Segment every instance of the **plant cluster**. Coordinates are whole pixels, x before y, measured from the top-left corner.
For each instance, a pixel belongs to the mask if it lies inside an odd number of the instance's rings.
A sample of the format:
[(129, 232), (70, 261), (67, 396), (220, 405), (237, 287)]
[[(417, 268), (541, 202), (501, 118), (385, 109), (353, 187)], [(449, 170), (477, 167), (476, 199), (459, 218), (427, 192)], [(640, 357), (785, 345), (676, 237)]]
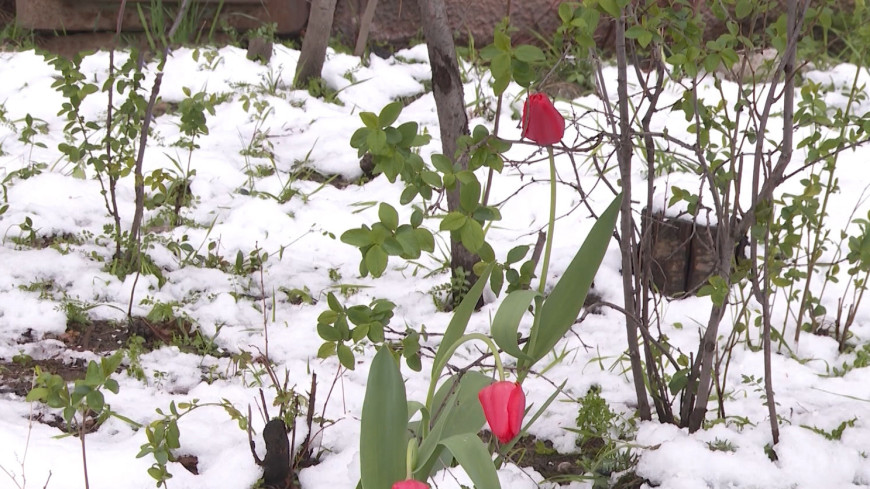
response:
[[(544, 46), (514, 45), (506, 21), (475, 60), (489, 71), (490, 87), (479, 87), (477, 110), (493, 125), (461, 128), (459, 137), (425, 161), (419, 151), (432, 140), (416, 121), (402, 121), (402, 101), (359, 115), (362, 124), (348, 143), (372, 163), (372, 172), (403, 188), (397, 205), (376, 201), (377, 220), (346, 231), (338, 239), (360, 251), (359, 276), (378, 278), (395, 262), (411, 264), (449, 240), (451, 275), (440, 304), (454, 313), (438, 345), (430, 348), (425, 328), (394, 329), (395, 302), (376, 297), (367, 304), (347, 304), (359, 286), (344, 283), (336, 268), (327, 272), (337, 291), (320, 296), (304, 286), (279, 288), (292, 304), (326, 304), (313, 327), (322, 340), (317, 358), (338, 357), (338, 373), (356, 368), (365, 349), (378, 349), (371, 363), (361, 418), (360, 469), (362, 489), (422, 489), (435, 472), (459, 464), (480, 489), (498, 489), (497, 472), (515, 443), (562, 392), (563, 382), (547, 400), (527, 399), (522, 384), (545, 357), (566, 358), (557, 346), (574, 325), (616, 228), (622, 262), (627, 368), (636, 391), (638, 419), (672, 423), (696, 432), (708, 423), (711, 399), (717, 400), (716, 422), (752, 423), (726, 414), (730, 354), (741, 343), (764, 354), (765, 374), (744, 377), (742, 385), (767, 405), (775, 455), (779, 427), (771, 373), (774, 342), (797, 358), (801, 334), (829, 334), (849, 360), (830, 368), (831, 376), (870, 366), (868, 344), (858, 344), (853, 329), (870, 277), (870, 217), (850, 216), (851, 227), (838, 233), (831, 229), (830, 197), (839, 191), (839, 155), (870, 141), (870, 117), (857, 112), (866, 98), (858, 76), (841, 90), (846, 102), (834, 107), (824, 96), (829, 87), (800, 78), (799, 61), (832, 44), (862, 68), (867, 60), (856, 42), (869, 35), (825, 5), (788, 1), (788, 11), (760, 27), (776, 2), (722, 1), (710, 7), (727, 30), (705, 43), (701, 19), (686, 1), (681, 8), (664, 8), (658, 1), (596, 0), (559, 4), (559, 30)], [(112, 54), (108, 79), (100, 86), (83, 73), (81, 56), (51, 61), (59, 74), (54, 86), (64, 96), (63, 172), (99, 181), (110, 222), (99, 239), (114, 245), (105, 267), (119, 278), (151, 274), (161, 288), (167, 277), (147, 251), (163, 244), (179, 265), (220, 269), (247, 281), (245, 294), (259, 271), (266, 346), (260, 357), (243, 350), (229, 360), (236, 371), (253, 376), (250, 386), (272, 382), (285, 436), (304, 406), (311, 432), (314, 386), (307, 399), (279, 379), (268, 356), (267, 292), (262, 285), (263, 263), (284, 251), (251, 250), (226, 258), (218, 238), (195, 243), (185, 234), (175, 241), (153, 230), (191, 225), (188, 209), (197, 205), (191, 162), (217, 106), (237, 96), (184, 90), (177, 108), (180, 156), (168, 156), (172, 167), (145, 173), (143, 165), (163, 73), (170, 46), (201, 32), (203, 14), (178, 11), (173, 27), (161, 1), (136, 5), (153, 51), (162, 51), (150, 91), (136, 50), (117, 67)], [(646, 177), (646, 212), (651, 212), (657, 176), (676, 172), (695, 174), (698, 188), (669, 187), (669, 207), (684, 206), (692, 219), (708, 216), (717, 226), (709, 230), (715, 260), (709, 277), (696, 293), (709, 298), (709, 319), (701, 326), (697, 352), (685, 352), (673, 346), (657, 321), (665, 298), (653, 284), (649, 251), (654, 237), (637, 223), (635, 176)], [(537, 245), (519, 244), (500, 257), (486, 236), (502, 217), (502, 203), (490, 203), (493, 174), (540, 157), (549, 164), (550, 215)], [(556, 170), (556, 155), (572, 160), (581, 153), (614, 196), (557, 282), (549, 284), (557, 186), (567, 183), (586, 200), (580, 183), (562, 181)], [(111, 410), (103, 392), (119, 392), (114, 376), (125, 354), (120, 352), (88, 364), (84, 377), (71, 382), (37, 368), (34, 386), (26, 398), (60, 410), (66, 430), (80, 437), (87, 486), (85, 435), (112, 414), (137, 426)], [(301, 174), (279, 172), (267, 122), (275, 114), (268, 98), (279, 93), (280, 72), (270, 72), (259, 86), (238, 87), (239, 97), (255, 128), (241, 146), (248, 180), (239, 193), (286, 203), (294, 198), (309, 199), (294, 183)], [(593, 388), (580, 400), (576, 422), (581, 469), (597, 487), (605, 487), (637, 460), (626, 440), (633, 427)], [(180, 445), (179, 419), (202, 406), (219, 406), (246, 431), (251, 420), (228, 401), (204, 403), (174, 401), (143, 429), (146, 439), (138, 456), (155, 459), (147, 473), (165, 488)], [(545, 91), (551, 74), (594, 89), (603, 104), (584, 115), (596, 119), (596, 133), (582, 143), (564, 141), (567, 124), (588, 129), (586, 120), (566, 121)], [(175, 326), (166, 340), (204, 354), (222, 355), (214, 337), (202, 336), (179, 303), (144, 298), (138, 304), (151, 307), (145, 321)], [(594, 32), (603, 19), (614, 23), (617, 87), (605, 87)], [(501, 106), (512, 82), (523, 88), (520, 142), (499, 137)], [(501, 300), (486, 334), (465, 332), (486, 286)], [(44, 148), (45, 123), (30, 116), (11, 122), (0, 109), (0, 123), (12, 125), (29, 149)], [(408, 400), (400, 364), (419, 372), (431, 355), (430, 385), (424, 400)], [(8, 209), (7, 187), (48, 169), (47, 163), (34, 162), (3, 177), (0, 216)], [(133, 181), (136, 212), (129, 228), (122, 227), (118, 190), (125, 178)], [(688, 142), (652, 128), (654, 117), (682, 117), (689, 126)], [(29, 217), (10, 228), (17, 246), (37, 246), (39, 223)], [(66, 297), (63, 307), (70, 324), (89, 328), (88, 307)], [(134, 336), (128, 343), (128, 374), (145, 379), (139, 359), (145, 340)], [(469, 341), (480, 341), (487, 349), (478, 359), (457, 367), (456, 353)], [(107, 98), (105, 120), (86, 117), (82, 103), (97, 93)], [(303, 88), (329, 102), (340, 103), (337, 92), (316, 76)], [(832, 430), (803, 426), (827, 439), (838, 440), (857, 420), (850, 418)], [(746, 54), (769, 47), (776, 53), (772, 62), (751, 66)], [(275, 175), (282, 179), (280, 192), (258, 191), (256, 179)], [(221, 61), (215, 51), (194, 52), (203, 69), (214, 69)], [(508, 161), (505, 152), (525, 143), (532, 149), (526, 162)], [(628, 68), (645, 60), (652, 72), (635, 71), (639, 86), (629, 93)], [(666, 83), (677, 83), (682, 93), (672, 104), (663, 103)], [(472, 254), (473, 262), (453, 266), (457, 248)], [(725, 337), (719, 331), (729, 311), (737, 323)], [(711, 450), (734, 451), (729, 440), (709, 442)], [(721, 97), (706, 101), (703, 89), (709, 81)], [(771, 311), (780, 302), (787, 313), (777, 325)], [(734, 248), (746, 245), (749, 255), (739, 261)], [(722, 77), (730, 78), (737, 91), (726, 93)], [(783, 132), (772, 130), (774, 116), (782, 118)], [(30, 286), (47, 294), (51, 284), (34, 283)], [(800, 165), (792, 160), (798, 150), (806, 156)], [(487, 425), (493, 440), (478, 436)], [(293, 171), (305, 172), (308, 156)], [(793, 191), (782, 192), (783, 184), (794, 181)], [(274, 37), (268, 26), (258, 35)]]

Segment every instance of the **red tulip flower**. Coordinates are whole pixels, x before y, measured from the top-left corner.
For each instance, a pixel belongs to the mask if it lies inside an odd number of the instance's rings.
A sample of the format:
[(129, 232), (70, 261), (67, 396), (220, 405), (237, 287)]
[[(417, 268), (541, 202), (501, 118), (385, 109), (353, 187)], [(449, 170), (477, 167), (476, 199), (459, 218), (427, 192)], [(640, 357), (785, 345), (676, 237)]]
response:
[(565, 119), (556, 109), (548, 96), (542, 93), (536, 93), (529, 96), (524, 105), (522, 120), (522, 136), (527, 138), (543, 146), (551, 145), (561, 141), (565, 130)]
[(484, 388), (479, 392), (478, 396), (491, 432), (498, 438), (501, 443), (506, 443), (513, 439), (520, 431), (525, 408), (525, 396), (519, 383), (507, 381), (498, 381)]
[(417, 480), (410, 479), (397, 482), (392, 485), (392, 489), (429, 489), (429, 485), (425, 483)]

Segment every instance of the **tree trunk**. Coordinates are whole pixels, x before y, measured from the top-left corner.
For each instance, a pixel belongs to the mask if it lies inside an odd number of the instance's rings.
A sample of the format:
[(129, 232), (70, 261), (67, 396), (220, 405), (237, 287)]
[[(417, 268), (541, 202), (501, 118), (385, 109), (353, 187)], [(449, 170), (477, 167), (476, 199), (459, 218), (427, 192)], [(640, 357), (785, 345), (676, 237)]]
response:
[(298, 62), (294, 84), (295, 88), (305, 88), (311, 79), (320, 77), (332, 26), (337, 0), (312, 0), (308, 23), (302, 45), (300, 57)]
[[(463, 87), (460, 75), (453, 38), (448, 22), (446, 6), (443, 0), (418, 0), (421, 17), (421, 23), (427, 44), (432, 74), (432, 84), (439, 122), (443, 154), (465, 169), (468, 163), (468, 155), (462, 155), (455, 161), (458, 140), (461, 136), (469, 134), (467, 115), (465, 111)], [(472, 270), (478, 258), (457, 241), (451, 239), (451, 267), (454, 277), (463, 277), (459, 274), (460, 268), (471, 283), (477, 281)], [(458, 186), (447, 194), (448, 210), (452, 211), (459, 208), (459, 190)], [(454, 305), (458, 304), (459, 297), (454, 297)]]
[(366, 7), (360, 22), (360, 28), (354, 52), (354, 56), (362, 57), (364, 53), (377, 5), (378, 0), (368, 0)]

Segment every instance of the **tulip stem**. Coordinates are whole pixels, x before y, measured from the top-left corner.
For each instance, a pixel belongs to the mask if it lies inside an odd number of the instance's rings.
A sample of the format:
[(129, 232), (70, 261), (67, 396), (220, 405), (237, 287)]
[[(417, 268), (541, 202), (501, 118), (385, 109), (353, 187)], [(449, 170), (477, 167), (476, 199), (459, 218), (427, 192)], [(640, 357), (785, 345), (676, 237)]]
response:
[(545, 289), (551, 253), (555, 223), (556, 196), (557, 192), (556, 175), (553, 146), (548, 144), (547, 149), (549, 157), (550, 179), (550, 208), (548, 228), (544, 253), (539, 291), (543, 296)]
[(414, 468), (416, 464), (417, 452), (417, 442), (416, 438), (412, 437), (409, 441), (406, 453), (406, 480), (409, 480), (413, 478), (413, 474)]

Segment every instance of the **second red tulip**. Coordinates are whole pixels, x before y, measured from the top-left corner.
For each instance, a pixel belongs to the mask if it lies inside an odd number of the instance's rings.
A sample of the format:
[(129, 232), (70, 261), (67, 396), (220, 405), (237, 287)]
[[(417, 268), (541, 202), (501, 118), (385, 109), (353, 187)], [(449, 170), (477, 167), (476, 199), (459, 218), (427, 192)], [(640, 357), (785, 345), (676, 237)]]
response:
[(525, 395), (519, 383), (506, 381), (499, 381), (481, 389), (478, 396), (486, 419), (493, 435), (497, 437), (501, 443), (506, 443), (513, 439), (520, 431), (525, 408)]

